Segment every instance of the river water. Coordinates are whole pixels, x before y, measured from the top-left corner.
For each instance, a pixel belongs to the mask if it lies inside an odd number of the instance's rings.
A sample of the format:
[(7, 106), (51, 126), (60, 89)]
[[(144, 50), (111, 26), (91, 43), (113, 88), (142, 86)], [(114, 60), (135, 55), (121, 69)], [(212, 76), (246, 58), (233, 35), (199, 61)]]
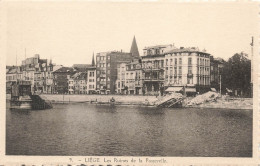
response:
[(252, 157), (252, 110), (203, 109), (195, 108), (185, 108), (172, 109), (164, 108), (160, 109), (154, 108), (131, 106), (116, 106), (81, 104), (55, 104), (53, 109), (32, 111), (10, 110), (7, 102), (6, 117), (6, 155), (58, 155), (103, 156), (184, 156), (188, 157), (195, 156), (234, 157)]

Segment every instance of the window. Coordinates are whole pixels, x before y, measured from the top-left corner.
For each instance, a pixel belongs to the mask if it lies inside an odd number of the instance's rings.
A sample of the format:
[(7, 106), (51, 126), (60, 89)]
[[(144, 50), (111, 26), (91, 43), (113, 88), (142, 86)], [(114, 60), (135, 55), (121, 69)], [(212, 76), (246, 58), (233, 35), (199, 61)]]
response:
[(179, 75), (182, 75), (182, 67), (179, 67)]
[(179, 76), (179, 80), (178, 78), (179, 84), (182, 84), (182, 76)]
[(107, 67), (110, 67), (110, 63), (107, 63)]
[(170, 64), (172, 67), (172, 61), (174, 60), (170, 59)]
[(174, 67), (174, 75), (177, 75), (177, 67)]
[(107, 59), (110, 60), (110, 56), (107, 56)]
[(179, 64), (182, 65), (182, 58), (179, 58)]
[(190, 65), (188, 68), (188, 74), (192, 74), (192, 67)]
[(168, 59), (166, 59), (166, 67), (168, 64)]
[(188, 59), (188, 65), (192, 65), (192, 58), (190, 56)]
[(165, 61), (161, 60), (161, 67), (164, 67), (164, 62)]
[(175, 65), (177, 65), (177, 58), (175, 58)]
[(191, 77), (190, 76), (187, 80), (187, 84), (193, 84), (193, 78)]

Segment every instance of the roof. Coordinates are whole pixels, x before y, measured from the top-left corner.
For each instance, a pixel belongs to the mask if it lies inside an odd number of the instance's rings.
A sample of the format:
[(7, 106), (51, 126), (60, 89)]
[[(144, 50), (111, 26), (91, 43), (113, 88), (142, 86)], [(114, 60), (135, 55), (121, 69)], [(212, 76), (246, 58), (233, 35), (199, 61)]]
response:
[(62, 67), (57, 70), (52, 73), (65, 73), (63, 72), (67, 73), (65, 72), (71, 72), (76, 71), (71, 67)]
[(87, 77), (87, 73), (85, 72), (78, 72), (74, 74), (71, 78), (75, 80), (80, 80), (88, 78)]
[(152, 49), (161, 48), (165, 48), (172, 45), (169, 44), (167, 45), (159, 45), (146, 47), (142, 50)]
[(73, 64), (73, 66), (71, 67), (76, 68), (83, 68), (94, 67), (90, 64)]
[(14, 67), (15, 66), (6, 66), (6, 69), (10, 69)]
[(140, 56), (139, 53), (136, 41), (135, 36), (134, 36), (131, 47), (130, 52), (130, 54), (131, 52), (134, 57), (139, 57)]
[(153, 55), (141, 56), (142, 59), (147, 58), (161, 57), (164, 57), (166, 55), (164, 54), (155, 54), (157, 55)]
[(11, 68), (7, 71), (7, 74), (11, 74), (20, 73), (22, 72), (18, 69), (20, 68), (13, 67)]
[(175, 49), (177, 48), (173, 49), (169, 51), (165, 52), (165, 54), (170, 53), (174, 53), (187, 52), (191, 52), (202, 53), (210, 55), (211, 54), (201, 51), (197, 50), (199, 49), (189, 48)]

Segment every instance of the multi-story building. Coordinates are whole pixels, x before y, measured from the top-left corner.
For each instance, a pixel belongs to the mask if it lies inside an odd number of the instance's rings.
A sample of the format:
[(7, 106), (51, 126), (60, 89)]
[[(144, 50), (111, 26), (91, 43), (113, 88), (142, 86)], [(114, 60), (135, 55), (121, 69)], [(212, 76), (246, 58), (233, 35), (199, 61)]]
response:
[(167, 88), (166, 91), (184, 91), (187, 93), (205, 92), (205, 91), (209, 90), (210, 86), (210, 54), (206, 53), (205, 51), (201, 51), (197, 48), (185, 48), (181, 47), (180, 49), (175, 49), (168, 51), (165, 55), (165, 73), (164, 86)]
[(116, 93), (121, 94), (127, 94), (128, 89), (127, 88), (125, 85), (126, 81), (126, 65), (128, 62), (121, 61), (123, 62), (118, 62), (117, 67), (117, 73), (116, 88)]
[(130, 53), (126, 53), (121, 51), (117, 51), (105, 52), (97, 53), (96, 58), (96, 78), (97, 76), (96, 87), (97, 91), (101, 94), (110, 94), (108, 93), (114, 94), (116, 91), (117, 72), (118, 64), (119, 64), (123, 62), (130, 62), (134, 59), (139, 57), (139, 53), (135, 38), (134, 36), (134, 38), (131, 46)]
[(96, 58), (97, 69), (96, 70), (97, 79), (97, 83), (96, 87), (100, 94), (114, 94), (116, 86), (115, 86), (117, 78), (117, 66), (120, 62), (124, 61), (131, 62), (131, 60), (135, 58), (131, 53), (119, 52), (113, 51), (111, 52), (107, 52), (97, 53)]
[(143, 73), (141, 65), (141, 60), (139, 59), (135, 59), (131, 62), (122, 62), (119, 64), (118, 65), (117, 72), (116, 91), (117, 93), (122, 94), (142, 94), (143, 80)]
[(71, 94), (87, 94), (87, 72), (78, 72), (73, 75), (72, 76), (68, 75), (68, 93)]
[(38, 55), (37, 53), (34, 57), (26, 58), (26, 59), (22, 61), (22, 65), (21, 66), (23, 74), (23, 80), (27, 80), (31, 81), (32, 88), (33, 92), (51, 93), (52, 89), (52, 73), (54, 65), (52, 63), (50, 59), (50, 61), (46, 59), (40, 59), (39, 53)]
[(10, 68), (9, 68), (6, 73), (6, 82), (16, 82), (18, 80), (22, 80), (23, 78), (23, 73), (20, 66), (14, 66)]
[(218, 92), (220, 88), (219, 89), (220, 81), (220, 76), (222, 73), (222, 72), (224, 61), (222, 58), (215, 58), (212, 56), (210, 56), (210, 80), (211, 88), (215, 88)]
[(174, 45), (169, 44), (171, 45), (160, 45), (148, 47), (145, 47), (143, 52), (144, 56), (142, 56), (142, 66), (144, 74), (143, 93), (146, 94), (152, 94), (150, 95), (158, 94), (163, 91), (164, 83), (164, 69), (165, 53), (170, 50), (174, 48), (175, 48)]
[(53, 93), (64, 94), (64, 93), (68, 93), (68, 79), (77, 72), (76, 70), (70, 67), (61, 67), (61, 68), (53, 72)]
[(91, 66), (93, 67), (88, 67), (87, 70), (87, 92), (88, 94), (92, 94), (96, 93), (96, 69), (95, 65), (95, 64)]
[(21, 67), (19, 66), (11, 66), (13, 67), (8, 67), (8, 69), (6, 69), (6, 93), (9, 93), (7, 94), (11, 93), (11, 86), (13, 83), (23, 79), (23, 74), (21, 70)]

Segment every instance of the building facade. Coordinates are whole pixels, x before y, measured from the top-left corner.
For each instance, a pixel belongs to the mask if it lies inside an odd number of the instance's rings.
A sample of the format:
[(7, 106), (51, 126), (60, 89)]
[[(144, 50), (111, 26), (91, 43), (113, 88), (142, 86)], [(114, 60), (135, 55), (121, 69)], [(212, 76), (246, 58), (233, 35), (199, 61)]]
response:
[(220, 76), (222, 73), (223, 66), (224, 64), (224, 60), (220, 58), (215, 58), (212, 56), (210, 56), (210, 80), (211, 88), (215, 88), (218, 92), (220, 89)]
[(70, 76), (74, 75), (77, 71), (71, 67), (61, 67), (61, 68), (53, 72), (53, 93), (58, 94), (63, 94), (68, 93), (68, 89), (69, 85), (68, 87), (69, 82), (67, 81), (72, 77)]
[(96, 87), (97, 91), (101, 94), (114, 94), (116, 89), (117, 71), (117, 65), (121, 63), (123, 61), (131, 62), (131, 60), (135, 58), (132, 54), (133, 53), (129, 53), (113, 51), (111, 52), (107, 52), (97, 53), (96, 56), (96, 71), (97, 81)]
[(73, 76), (68, 75), (68, 93), (71, 94), (87, 94), (87, 72), (76, 72)]
[(144, 73), (143, 88), (143, 94), (154, 95), (159, 95), (163, 91), (164, 83), (164, 69), (165, 53), (174, 48), (175, 48), (174, 45), (170, 44), (168, 45), (160, 45), (148, 47), (145, 47), (143, 50), (144, 56), (142, 56), (142, 68)]
[(94, 65), (91, 67), (87, 68), (87, 93), (90, 94), (95, 94), (96, 92), (96, 67)]
[(144, 76), (142, 68), (141, 59), (135, 59), (131, 62), (122, 62), (118, 64), (117, 73), (116, 89), (116, 93), (121, 94), (138, 94), (136, 95), (142, 94), (143, 80), (143, 76)]
[(185, 48), (181, 47), (180, 49), (175, 49), (168, 51), (165, 55), (165, 77), (164, 84), (165, 88), (172, 87), (180, 87), (178, 88), (169, 88), (168, 91), (170, 91), (170, 89), (178, 91), (182, 90), (188, 93), (204, 92), (210, 90), (210, 54), (198, 50), (198, 48)]

